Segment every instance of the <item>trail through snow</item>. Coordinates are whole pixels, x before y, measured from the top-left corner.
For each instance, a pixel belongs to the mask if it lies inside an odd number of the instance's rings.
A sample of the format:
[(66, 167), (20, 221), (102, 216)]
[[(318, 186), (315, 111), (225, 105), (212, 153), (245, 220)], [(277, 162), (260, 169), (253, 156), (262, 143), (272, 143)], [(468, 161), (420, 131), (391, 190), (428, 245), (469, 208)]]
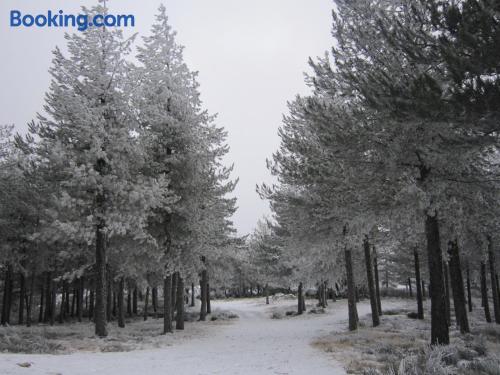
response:
[[(282, 311), (289, 305), (289, 310), (295, 309), (295, 301), (272, 302), (268, 307), (262, 299), (243, 299), (237, 300), (212, 302), (213, 309), (229, 310), (238, 314), (239, 318), (231, 323), (210, 327), (209, 334), (180, 341), (165, 348), (112, 353), (100, 353), (82, 352), (65, 355), (0, 354), (0, 374), (5, 375), (23, 374), (66, 375), (126, 375), (139, 374), (143, 375), (170, 374), (181, 375), (236, 374), (240, 375), (261, 374), (327, 374), (331, 375), (346, 374), (341, 365), (319, 350), (310, 345), (313, 340), (330, 332), (344, 330), (346, 326), (347, 308), (345, 300), (330, 304), (325, 314), (308, 314), (279, 320), (270, 318), (271, 310), (278, 308)], [(369, 313), (369, 303), (363, 302), (358, 305), (359, 314), (363, 315)], [(31, 367), (24, 368), (17, 365), (24, 362), (32, 363)]]

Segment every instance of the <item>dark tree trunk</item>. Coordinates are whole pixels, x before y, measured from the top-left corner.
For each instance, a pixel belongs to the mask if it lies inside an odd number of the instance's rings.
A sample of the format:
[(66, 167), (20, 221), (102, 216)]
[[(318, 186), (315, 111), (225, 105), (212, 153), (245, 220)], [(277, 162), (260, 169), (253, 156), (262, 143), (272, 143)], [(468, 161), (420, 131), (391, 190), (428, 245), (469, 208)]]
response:
[(20, 325), (24, 324), (24, 310), (25, 306), (26, 288), (26, 279), (23, 273), (21, 272), (20, 271), (19, 278), (20, 287), (19, 300), (18, 323)]
[(414, 252), (414, 257), (415, 275), (416, 279), (417, 295), (417, 306), (418, 310), (417, 315), (418, 319), (424, 319), (423, 301), (422, 284), (420, 278), (420, 272), (419, 255), (417, 250), (415, 247)]
[(35, 269), (34, 267), (31, 276), (30, 292), (28, 301), (27, 306), (26, 326), (30, 328), (32, 321), (32, 315), (34, 300), (35, 288), (36, 276)]
[(200, 316), (199, 320), (201, 321), (205, 321), (206, 320), (207, 308), (207, 272), (206, 270), (202, 270), (201, 274), (200, 287), (200, 295), (201, 301)]
[(50, 321), (51, 311), (51, 303), (52, 283), (52, 275), (50, 271), (47, 271), (46, 276), (46, 288), (45, 301), (45, 305), (44, 322), (46, 323)]
[(71, 307), (71, 311), (70, 316), (73, 318), (75, 315), (75, 309), (77, 302), (77, 289), (75, 288), (73, 288), (72, 299)]
[(174, 321), (176, 308), (176, 300), (177, 282), (178, 272), (174, 272), (172, 276), (172, 281), (171, 300), (172, 306), (171, 313), (171, 317), (172, 321)]
[(345, 251), (345, 260), (347, 281), (348, 295), (348, 304), (349, 326), (349, 330), (353, 331), (357, 329), (358, 323), (358, 317), (356, 303), (356, 291), (354, 278), (352, 266), (351, 251), (346, 248)]
[(112, 314), (115, 319), (117, 316), (117, 298), (116, 283), (113, 284), (115, 284), (113, 288), (113, 294)]
[[(374, 267), (375, 287), (376, 295), (378, 311), (379, 315), (383, 315), (382, 309), (380, 291), (379, 273), (378, 266), (378, 259), (376, 249), (374, 245), (373, 248), (373, 259)], [(335, 292), (333, 292), (333, 296), (335, 296)]]
[(44, 285), (43, 274), (42, 277), (40, 291), (40, 301), (39, 312), (38, 321), (40, 324), (43, 320), (44, 314), (44, 294), (45, 296), (44, 289)]
[(66, 305), (65, 300), (67, 296), (66, 295), (66, 287), (67, 289), (66, 281), (63, 281), (62, 284), (62, 297), (60, 307), (59, 315), (59, 319), (58, 320), (60, 324), (63, 324), (65, 319), (65, 311)]
[(371, 309), (372, 315), (372, 324), (374, 328), (380, 324), (378, 304), (377, 303), (376, 293), (373, 276), (373, 264), (371, 258), (370, 244), (367, 237), (363, 242), (364, 251), (365, 259), (365, 263), (367, 275), (368, 288), (369, 292)]
[(173, 332), (172, 327), (172, 312), (171, 314), (172, 306), (172, 299), (171, 301), (172, 293), (172, 275), (167, 275), (164, 280), (164, 313), (163, 332), (164, 334)]
[(132, 316), (132, 304), (131, 291), (130, 287), (128, 287), (127, 294), (127, 316), (130, 317)]
[(77, 310), (77, 314), (78, 322), (82, 322), (83, 312), (83, 306), (84, 284), (84, 278), (83, 276), (78, 279), (78, 297)]
[(409, 295), (410, 298), (414, 297), (413, 296), (412, 285), (411, 278), (408, 278)]
[(118, 306), (118, 325), (121, 329), (125, 327), (125, 321), (124, 300), (124, 292), (125, 284), (124, 277), (121, 277), (119, 282), (118, 285), (118, 302), (117, 300)]
[(10, 317), (12, 300), (13, 278), (13, 272), (12, 265), (8, 264), (5, 277), (4, 284), (4, 290), (2, 308), (2, 313), (0, 321), (0, 324), (3, 326), (10, 324)]
[(269, 305), (269, 288), (268, 284), (266, 284), (265, 289), (266, 305)]
[(153, 287), (152, 292), (152, 305), (155, 318), (157, 318), (157, 313), (158, 299), (157, 287)]
[(467, 294), (468, 308), (469, 312), (472, 312), (473, 310), (472, 299), (471, 291), (470, 272), (469, 265), (467, 262), (466, 271), (466, 276)]
[(210, 290), (210, 285), (208, 281), (208, 276), (207, 278), (206, 290), (207, 296), (206, 295), (207, 305), (207, 314), (211, 314), (211, 307)]
[(177, 280), (177, 295), (176, 297), (177, 301), (176, 305), (177, 309), (176, 318), (176, 329), (179, 330), (183, 330), (184, 328), (184, 284), (183, 279), (180, 274), (181, 273), (178, 273)]
[(302, 290), (303, 286), (302, 282), (300, 282), (298, 287), (298, 291), (297, 295), (298, 297), (298, 311), (297, 311), (299, 315), (303, 313), (303, 300), (302, 302), (303, 296), (303, 292)]
[(489, 323), (492, 321), (491, 318), (489, 306), (488, 295), (487, 281), (486, 270), (486, 266), (484, 262), (482, 262), (481, 265), (481, 287), (482, 305), (484, 309), (485, 317), (486, 321)]
[(89, 303), (89, 320), (94, 320), (94, 316), (95, 308), (94, 310), (95, 304), (95, 299), (94, 290), (92, 289), (90, 290)]
[(325, 307), (328, 306), (328, 286), (327, 281), (324, 281), (323, 292), (323, 303)]
[(446, 302), (445, 289), (443, 277), (443, 267), (442, 254), (440, 246), (439, 229), (439, 225), (437, 215), (433, 217), (427, 214), (425, 224), (430, 280), (431, 310), (431, 344), (449, 345), (449, 332), (448, 323), (446, 317)]
[(66, 289), (65, 306), (64, 312), (65, 317), (69, 316), (70, 312), (70, 296), (69, 285), (66, 285)]
[(109, 269), (108, 267), (108, 273), (106, 289), (106, 314), (107, 322), (110, 322), (112, 319), (112, 309), (113, 301), (112, 288), (112, 284)]
[(143, 317), (144, 321), (146, 321), (148, 317), (148, 313), (149, 295), (150, 290), (149, 285), (146, 290), (144, 306)]
[(106, 304), (107, 299), (106, 254), (106, 241), (104, 232), (105, 226), (104, 220), (102, 218), (98, 224), (96, 230), (96, 251), (95, 258), (96, 256), (95, 269), (96, 273), (95, 278), (95, 301), (94, 312), (95, 334), (100, 337), (107, 337), (107, 327)]
[(133, 291), (133, 299), (132, 310), (134, 315), (137, 315), (138, 313), (138, 292), (136, 286)]
[(450, 275), (453, 297), (456, 320), (462, 334), (470, 332), (469, 326), (466, 307), (464, 284), (461, 267), (459, 251), (457, 240), (456, 240), (449, 243), (448, 251), (450, 259)]
[(490, 236), (488, 236), (488, 259), (490, 274), (490, 279), (492, 292), (494, 313), (495, 322), (500, 325), (500, 308), (499, 293), (496, 282), (495, 257), (493, 247), (492, 240)]
[(50, 325), (53, 326), (55, 322), (56, 308), (56, 304), (57, 288), (51, 280), (51, 293), (50, 298), (50, 318), (49, 316)]
[(422, 299), (425, 300), (426, 300), (426, 293), (425, 286), (425, 282), (422, 278), (421, 282), (422, 294)]
[(449, 275), (449, 267), (447, 262), (444, 262), (444, 268), (443, 268), (445, 284), (445, 297), (446, 297), (445, 301), (446, 311), (446, 315), (448, 326), (452, 325), (451, 324), (451, 317), (450, 296)]
[(194, 307), (195, 305), (195, 291), (194, 282), (192, 282), (191, 285), (191, 305), (189, 306)]

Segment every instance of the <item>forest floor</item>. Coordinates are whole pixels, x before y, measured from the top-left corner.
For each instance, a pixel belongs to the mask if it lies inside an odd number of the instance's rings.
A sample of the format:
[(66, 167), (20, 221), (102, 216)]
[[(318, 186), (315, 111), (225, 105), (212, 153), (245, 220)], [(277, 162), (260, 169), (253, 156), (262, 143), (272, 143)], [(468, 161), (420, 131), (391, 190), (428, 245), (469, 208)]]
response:
[[(11, 334), (5, 333), (2, 340), (11, 339), (15, 331), (22, 331), (16, 335), (41, 335), (41, 330), (56, 347), (55, 353), (73, 352), (69, 354), (22, 354), (6, 353), (0, 354), (0, 371), (1, 375), (22, 374), (45, 374), (49, 375), (92, 374), (121, 375), (141, 373), (147, 375), (174, 373), (178, 375), (189, 374), (331, 374), (346, 374), (343, 365), (330, 355), (312, 345), (314, 341), (333, 332), (345, 331), (347, 324), (347, 306), (345, 300), (330, 304), (324, 312), (316, 309), (316, 313), (310, 313), (316, 300), (308, 300), (308, 312), (300, 316), (287, 316), (286, 311), (296, 311), (296, 300), (284, 298), (272, 299), (270, 305), (266, 305), (263, 298), (212, 301), (213, 316), (222, 317), (212, 322), (208, 316), (207, 322), (186, 322), (186, 329), (171, 335), (161, 335), (161, 319), (150, 319), (146, 322), (134, 321), (122, 331), (110, 324), (110, 336), (105, 339), (93, 339), (91, 324), (84, 323), (55, 327), (33, 327), (29, 333), (22, 327), (10, 327)], [(384, 302), (385, 308), (400, 308), (404, 303), (399, 299)], [(369, 312), (369, 303), (365, 301), (358, 304), (360, 318)], [(239, 319), (223, 320), (229, 311), (238, 315)], [(66, 334), (58, 334), (62, 329)]]

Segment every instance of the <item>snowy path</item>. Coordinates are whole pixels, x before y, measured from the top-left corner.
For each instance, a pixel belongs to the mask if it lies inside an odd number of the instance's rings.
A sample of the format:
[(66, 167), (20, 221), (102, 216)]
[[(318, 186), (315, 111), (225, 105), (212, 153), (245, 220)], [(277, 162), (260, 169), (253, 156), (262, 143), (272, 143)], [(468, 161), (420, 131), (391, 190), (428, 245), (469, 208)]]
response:
[[(0, 354), (0, 375), (20, 374), (75, 375), (85, 374), (118, 375), (139, 374), (144, 375), (167, 374), (185, 375), (226, 374), (328, 374), (333, 375), (345, 373), (341, 365), (310, 345), (314, 339), (334, 330), (344, 330), (346, 325), (347, 309), (345, 301), (330, 303), (327, 313), (321, 315), (311, 314), (279, 320), (270, 319), (270, 309), (290, 305), (290, 309), (294, 309), (295, 301), (286, 301), (266, 306), (262, 299), (229, 301), (214, 301), (212, 307), (236, 312), (240, 318), (232, 323), (210, 327), (209, 334), (177, 342), (171, 346), (159, 349), (112, 353), (78, 353), (66, 355), (36, 355)], [(369, 312), (369, 304), (365, 302), (358, 305), (360, 316)], [(22, 362), (32, 362), (32, 367), (22, 368), (16, 364)]]

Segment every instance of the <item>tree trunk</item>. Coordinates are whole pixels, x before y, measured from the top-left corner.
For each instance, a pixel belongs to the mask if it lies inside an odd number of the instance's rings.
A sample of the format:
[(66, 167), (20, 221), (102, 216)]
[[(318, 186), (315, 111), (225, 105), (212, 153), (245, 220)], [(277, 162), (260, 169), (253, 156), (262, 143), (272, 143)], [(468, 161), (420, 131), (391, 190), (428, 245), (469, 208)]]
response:
[(46, 276), (46, 284), (45, 305), (44, 322), (47, 323), (50, 321), (51, 311), (51, 302), (52, 282), (52, 276), (50, 271), (47, 271)]
[(171, 300), (172, 306), (171, 313), (171, 317), (172, 321), (174, 321), (176, 309), (177, 302), (176, 300), (177, 282), (178, 272), (174, 272), (172, 276), (172, 281)]
[(124, 278), (122, 275), (118, 284), (118, 302), (117, 300), (118, 306), (118, 325), (121, 329), (125, 327), (125, 321), (124, 300), (124, 293), (125, 283)]
[(132, 306), (131, 289), (129, 286), (127, 289), (127, 316), (130, 318), (132, 315)]
[(148, 313), (149, 295), (150, 290), (149, 285), (146, 290), (144, 306), (143, 317), (144, 321), (146, 321), (148, 317)]
[(411, 298), (413, 297), (413, 293), (412, 288), (411, 278), (408, 278), (409, 295), (410, 299)]
[(207, 290), (206, 292), (207, 286), (207, 272), (206, 270), (202, 270), (201, 274), (200, 287), (200, 295), (201, 301), (200, 316), (199, 320), (201, 321), (205, 321), (206, 320), (207, 308)]
[(426, 300), (425, 282), (422, 278), (421, 282), (422, 294), (422, 299), (425, 300)]
[(450, 258), (450, 274), (453, 297), (455, 313), (456, 319), (462, 334), (470, 332), (467, 313), (463, 278), (462, 273), (460, 259), (458, 244), (457, 240), (456, 240), (449, 243), (448, 251)]
[(443, 277), (443, 267), (442, 254), (440, 246), (439, 229), (439, 225), (437, 215), (433, 217), (427, 214), (425, 224), (430, 279), (431, 311), (431, 345), (439, 344), (444, 345), (449, 345), (449, 330), (446, 315), (445, 289)]
[(415, 275), (416, 279), (417, 295), (417, 306), (418, 310), (417, 315), (418, 319), (424, 319), (423, 300), (422, 288), (422, 284), (420, 278), (420, 272), (419, 255), (417, 250), (415, 247), (414, 252), (414, 257)]
[(172, 275), (167, 275), (164, 279), (164, 311), (163, 332), (164, 334), (173, 332), (172, 327), (172, 312), (171, 314), (172, 307), (172, 303), (171, 299), (172, 293)]
[(113, 291), (112, 296), (113, 296), (112, 301), (112, 315), (115, 319), (117, 316), (117, 298), (116, 283), (114, 283)]
[(195, 305), (195, 291), (194, 282), (192, 282), (191, 285), (191, 305), (189, 306), (194, 307)]
[(78, 322), (82, 322), (83, 312), (83, 308), (84, 282), (84, 278), (82, 275), (78, 280), (78, 292), (77, 297), (78, 295), (77, 312)]
[[(378, 259), (376, 249), (374, 245), (373, 247), (373, 259), (374, 267), (375, 287), (376, 295), (378, 311), (379, 315), (383, 315), (381, 303), (380, 288), (379, 276), (378, 263)], [(332, 295), (335, 295), (335, 291), (334, 294)]]
[(367, 237), (363, 242), (365, 257), (365, 261), (367, 276), (368, 287), (369, 291), (370, 301), (372, 316), (372, 324), (374, 328), (380, 324), (378, 304), (377, 303), (376, 293), (373, 276), (373, 266), (371, 258), (370, 244)]
[(157, 319), (157, 313), (158, 299), (157, 287), (153, 287), (152, 292), (152, 305), (155, 319), (156, 317)]
[(265, 289), (266, 305), (269, 305), (269, 288), (268, 284), (266, 284)]
[(473, 311), (472, 300), (471, 289), (470, 274), (469, 265), (467, 262), (466, 269), (466, 276), (467, 294), (468, 308), (469, 312), (472, 312)]
[(62, 296), (59, 313), (59, 319), (58, 319), (60, 324), (63, 324), (65, 319), (65, 311), (66, 305), (65, 301), (66, 297), (67, 297), (65, 292), (66, 292), (67, 285), (66, 281), (63, 281), (62, 284)]
[(95, 304), (95, 297), (94, 290), (92, 289), (90, 290), (89, 303), (89, 320), (94, 320)]
[(5, 276), (4, 285), (4, 289), (2, 307), (2, 313), (0, 321), (0, 325), (4, 326), (10, 323), (11, 303), (12, 299), (13, 279), (13, 274), (12, 265), (8, 264)]
[(184, 328), (184, 283), (180, 273), (178, 273), (177, 280), (177, 301), (176, 308), (177, 306), (176, 323), (176, 329), (179, 330), (183, 330)]
[(443, 267), (445, 286), (445, 297), (446, 297), (445, 301), (446, 311), (446, 315), (448, 326), (451, 326), (451, 317), (450, 296), (449, 275), (449, 266), (447, 262), (442, 263), (444, 268)]
[(73, 318), (75, 315), (75, 307), (77, 303), (77, 289), (75, 288), (73, 288), (72, 299), (71, 308), (71, 312), (70, 316)]
[(484, 262), (481, 262), (481, 287), (482, 305), (484, 309), (485, 317), (486, 321), (489, 323), (492, 321), (491, 318), (489, 306), (488, 295), (487, 281), (486, 270), (486, 266)]
[(349, 330), (352, 331), (357, 329), (358, 323), (358, 317), (356, 303), (356, 291), (352, 266), (351, 253), (349, 249), (345, 248), (345, 253), (344, 251), (345, 258), (346, 274), (347, 278), (348, 298), (348, 304), (349, 326)]
[(35, 269), (34, 267), (31, 276), (30, 292), (28, 301), (27, 306), (26, 326), (31, 328), (32, 318), (32, 313), (34, 300), (35, 288), (36, 276)]
[(24, 275), (21, 271), (19, 275), (20, 286), (19, 303), (18, 320), (18, 324), (22, 325), (23, 323), (24, 325), (24, 310), (25, 306), (26, 288), (26, 280)]
[(38, 322), (41, 323), (42, 323), (44, 315), (44, 309), (43, 311), (44, 305), (44, 297), (45, 293), (44, 292), (44, 286), (43, 273), (42, 276), (40, 292), (40, 300), (39, 313)]
[(107, 328), (106, 303), (107, 299), (106, 254), (106, 242), (104, 230), (105, 226), (104, 220), (100, 219), (96, 229), (96, 242), (95, 269), (96, 273), (95, 278), (95, 301), (94, 312), (95, 334), (100, 337), (107, 337)]
[(132, 310), (134, 315), (137, 315), (138, 313), (138, 294), (137, 287), (135, 287), (133, 291), (133, 297)]
[(53, 326), (55, 322), (56, 308), (56, 304), (57, 288), (54, 284), (51, 278), (51, 282), (50, 309), (50, 318), (49, 316), (50, 325)]
[(208, 274), (207, 276), (206, 292), (207, 294), (206, 298), (207, 302), (207, 314), (211, 314), (211, 307), (210, 290), (210, 285), (208, 281)]
[(500, 309), (499, 292), (497, 288), (496, 279), (496, 272), (495, 267), (496, 267), (493, 247), (492, 240), (491, 236), (488, 236), (488, 258), (490, 274), (490, 278), (492, 293), (493, 301), (494, 315), (496, 324), (500, 324)]
[(302, 290), (303, 286), (302, 282), (300, 282), (298, 288), (298, 294), (297, 292), (298, 299), (298, 313), (300, 316), (303, 312), (303, 300), (302, 302), (303, 296), (303, 292)]

